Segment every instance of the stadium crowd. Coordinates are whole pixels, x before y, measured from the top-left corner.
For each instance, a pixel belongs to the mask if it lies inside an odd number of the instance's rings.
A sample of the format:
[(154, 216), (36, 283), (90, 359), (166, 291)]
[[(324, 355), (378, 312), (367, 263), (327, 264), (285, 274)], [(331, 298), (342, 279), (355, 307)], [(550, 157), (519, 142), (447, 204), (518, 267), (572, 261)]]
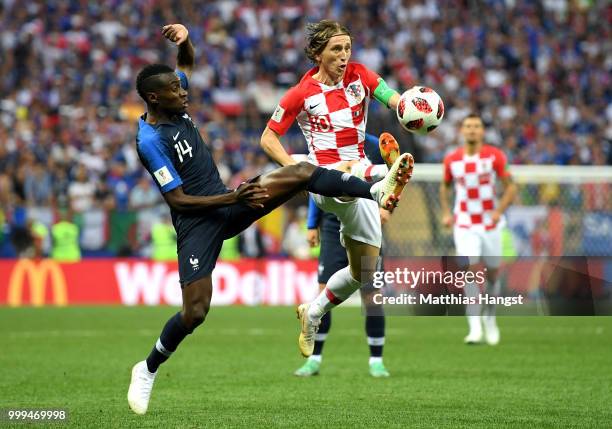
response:
[[(50, 226), (63, 208), (74, 214), (81, 229), (81, 244), (86, 252), (137, 253), (144, 247), (151, 222), (167, 215), (156, 187), (143, 174), (135, 150), (135, 122), (145, 107), (134, 90), (135, 73), (147, 62), (174, 63), (175, 49), (161, 35), (162, 24), (184, 22), (196, 47), (197, 68), (190, 82), (190, 112), (211, 146), (224, 181), (231, 187), (272, 166), (259, 147), (259, 137), (282, 92), (311, 67), (302, 51), (305, 23), (329, 17), (347, 24), (353, 34), (353, 59), (380, 73), (391, 87), (402, 91), (418, 83), (436, 88), (446, 103), (446, 117), (437, 132), (420, 140), (400, 131), (392, 113), (372, 102), (368, 132), (393, 131), (420, 162), (440, 162), (446, 152), (458, 144), (456, 133), (457, 122), (470, 110), (480, 111), (488, 126), (487, 141), (503, 147), (513, 164), (607, 165), (612, 163), (612, 3), (595, 0), (544, 0), (538, 3), (524, 0), (453, 1), (413, 0), (308, 0), (191, 1), (187, 0), (27, 1), (0, 1), (0, 170), (0, 254), (15, 254), (14, 233), (33, 220)], [(305, 144), (296, 126), (285, 139), (293, 152), (306, 152)], [(134, 237), (125, 232), (136, 224)]]

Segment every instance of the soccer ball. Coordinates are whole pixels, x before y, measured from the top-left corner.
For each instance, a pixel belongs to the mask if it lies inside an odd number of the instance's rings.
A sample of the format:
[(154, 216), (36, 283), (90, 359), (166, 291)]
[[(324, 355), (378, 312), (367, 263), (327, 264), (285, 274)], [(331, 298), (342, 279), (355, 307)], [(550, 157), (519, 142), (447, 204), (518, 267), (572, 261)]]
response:
[(413, 133), (424, 135), (434, 130), (440, 123), (444, 114), (444, 105), (442, 100), (438, 94), (432, 89), (424, 86), (415, 86), (401, 94), (396, 111), (400, 125), (406, 130)]

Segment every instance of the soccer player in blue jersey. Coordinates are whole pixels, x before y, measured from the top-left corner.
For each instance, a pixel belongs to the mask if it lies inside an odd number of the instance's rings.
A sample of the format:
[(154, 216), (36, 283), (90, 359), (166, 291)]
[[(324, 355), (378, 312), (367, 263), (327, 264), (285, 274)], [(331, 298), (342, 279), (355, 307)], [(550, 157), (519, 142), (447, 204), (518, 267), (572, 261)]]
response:
[(186, 111), (188, 104), (188, 81), (195, 64), (194, 49), (189, 38), (187, 28), (180, 24), (173, 24), (162, 27), (162, 34), (178, 46), (176, 70), (165, 65), (155, 64), (144, 67), (137, 76), (136, 87), (147, 106), (147, 112), (138, 120), (137, 151), (144, 166), (154, 178), (171, 210), (172, 220), (177, 233), (177, 248), (180, 280), (184, 307), (167, 321), (158, 340), (146, 359), (133, 366), (127, 402), (135, 413), (142, 414), (146, 412), (158, 367), (174, 352), (182, 340), (204, 321), (209, 309), (212, 292), (211, 275), (224, 240), (238, 234), (252, 223), (282, 204), (298, 193), (304, 191), (331, 197), (349, 196), (375, 200), (382, 207), (392, 210), (409, 178), (408, 153), (400, 156), (383, 180), (373, 185), (341, 171), (321, 168), (306, 162), (283, 167), (252, 179), (233, 190), (229, 190), (223, 185), (209, 149)]

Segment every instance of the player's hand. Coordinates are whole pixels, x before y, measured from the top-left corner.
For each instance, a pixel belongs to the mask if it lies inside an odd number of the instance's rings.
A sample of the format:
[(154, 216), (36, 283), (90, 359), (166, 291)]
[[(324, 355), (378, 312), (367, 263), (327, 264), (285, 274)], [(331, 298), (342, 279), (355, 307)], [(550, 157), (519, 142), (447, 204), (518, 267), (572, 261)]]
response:
[(383, 208), (380, 208), (379, 211), (380, 213), (381, 225), (383, 225), (389, 221), (391, 216), (391, 213), (387, 210)]
[(443, 215), (442, 220), (442, 224), (445, 226), (443, 227), (449, 228), (452, 226), (453, 222), (453, 216), (449, 213), (447, 213)]
[(499, 221), (501, 217), (501, 213), (496, 210), (494, 211), (493, 211), (491, 215), (491, 219), (494, 225), (496, 225)]
[(307, 240), (311, 248), (317, 247), (320, 243), (319, 232), (318, 228), (314, 228), (316, 229), (308, 229), (307, 232)]
[(181, 44), (187, 40), (189, 32), (185, 26), (181, 24), (169, 24), (162, 27), (162, 34), (169, 40), (173, 42), (177, 45)]
[(261, 187), (259, 184), (253, 183), (245, 183), (240, 184), (234, 192), (235, 197), (237, 202), (241, 202), (252, 208), (264, 208), (264, 203), (269, 197), (269, 195), (266, 188)]

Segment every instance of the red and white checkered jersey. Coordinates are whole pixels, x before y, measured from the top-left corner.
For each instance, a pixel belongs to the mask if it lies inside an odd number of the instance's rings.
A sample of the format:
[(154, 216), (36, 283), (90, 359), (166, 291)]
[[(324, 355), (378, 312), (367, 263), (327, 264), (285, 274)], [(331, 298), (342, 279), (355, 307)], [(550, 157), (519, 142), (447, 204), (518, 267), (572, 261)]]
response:
[(444, 179), (446, 183), (454, 182), (456, 198), (454, 208), (455, 225), (464, 228), (473, 228), (489, 230), (496, 228), (491, 219), (491, 215), (497, 203), (495, 195), (495, 189), (496, 179), (510, 176), (506, 157), (500, 149), (489, 145), (483, 145), (479, 153), (472, 155), (467, 155), (462, 147), (447, 155), (444, 160)]
[(319, 70), (317, 66), (304, 75), (298, 84), (290, 89), (283, 97), (268, 123), (268, 127), (280, 135), (284, 135), (296, 118), (306, 139), (309, 149), (311, 162), (321, 165), (333, 164), (338, 162), (365, 158), (364, 146), (368, 104), (371, 97), (378, 84), (379, 75), (359, 63), (348, 63), (343, 80), (336, 85), (328, 86), (311, 77)]

